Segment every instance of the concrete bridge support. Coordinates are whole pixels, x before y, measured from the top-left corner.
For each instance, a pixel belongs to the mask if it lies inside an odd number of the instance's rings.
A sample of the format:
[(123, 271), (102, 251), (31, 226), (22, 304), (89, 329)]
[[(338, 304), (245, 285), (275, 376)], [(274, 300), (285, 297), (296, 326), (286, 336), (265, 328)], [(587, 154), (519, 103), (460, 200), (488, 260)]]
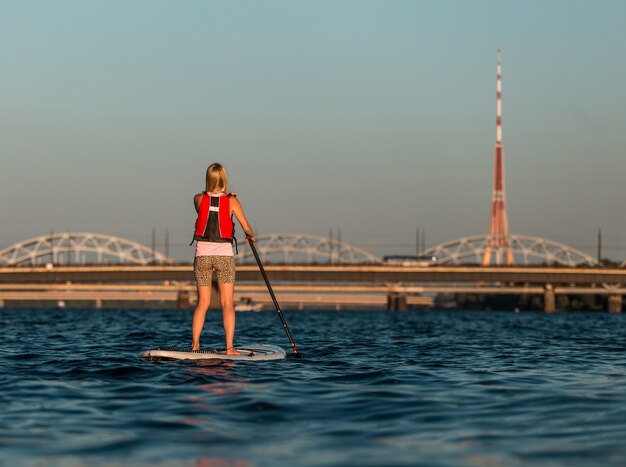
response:
[(612, 313), (621, 313), (622, 309), (622, 295), (616, 295), (618, 294), (614, 295), (609, 295), (608, 300), (608, 311)]
[(387, 300), (387, 310), (392, 311), (408, 311), (407, 297), (408, 296), (404, 293), (393, 292), (388, 295)]
[(185, 290), (180, 290), (178, 291), (177, 300), (177, 308), (181, 309), (185, 308), (189, 308), (191, 306), (190, 299), (190, 295), (189, 291)]
[(548, 283), (544, 285), (544, 312), (551, 313), (556, 311), (556, 305), (554, 288), (552, 284)]
[[(195, 301), (196, 293), (188, 290), (179, 290), (177, 297), (177, 308), (186, 308), (195, 307)], [(211, 293), (209, 309), (221, 310), (221, 305), (219, 297), (219, 291), (216, 282), (212, 282), (211, 287)]]

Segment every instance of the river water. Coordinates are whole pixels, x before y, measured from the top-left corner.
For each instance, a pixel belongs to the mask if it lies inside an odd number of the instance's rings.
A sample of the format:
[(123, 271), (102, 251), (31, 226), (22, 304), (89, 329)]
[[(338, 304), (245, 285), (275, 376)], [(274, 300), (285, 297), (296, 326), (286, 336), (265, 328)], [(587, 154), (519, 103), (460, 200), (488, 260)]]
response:
[[(1, 310), (0, 318), (0, 466), (170, 465), (216, 467), (230, 466), (405, 465), (445, 466), (586, 465), (626, 465), (626, 322), (624, 316), (602, 313), (534, 313), (439, 311), (397, 313), (380, 311), (285, 311), (287, 321), (304, 358), (265, 362), (178, 362), (158, 363), (139, 360), (138, 353), (154, 346), (183, 346), (189, 342), (190, 310)], [(237, 343), (274, 343), (290, 348), (275, 312), (238, 313)], [(210, 312), (203, 336), (205, 347), (223, 346), (219, 312)]]

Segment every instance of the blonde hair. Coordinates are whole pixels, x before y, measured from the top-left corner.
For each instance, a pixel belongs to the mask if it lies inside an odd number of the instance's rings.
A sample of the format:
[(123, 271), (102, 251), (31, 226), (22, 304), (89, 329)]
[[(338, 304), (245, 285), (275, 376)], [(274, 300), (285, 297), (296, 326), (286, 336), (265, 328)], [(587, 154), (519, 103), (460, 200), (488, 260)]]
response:
[(226, 170), (221, 164), (217, 163), (213, 163), (207, 168), (206, 175), (206, 192), (210, 193), (213, 192), (227, 192), (228, 186), (228, 179)]

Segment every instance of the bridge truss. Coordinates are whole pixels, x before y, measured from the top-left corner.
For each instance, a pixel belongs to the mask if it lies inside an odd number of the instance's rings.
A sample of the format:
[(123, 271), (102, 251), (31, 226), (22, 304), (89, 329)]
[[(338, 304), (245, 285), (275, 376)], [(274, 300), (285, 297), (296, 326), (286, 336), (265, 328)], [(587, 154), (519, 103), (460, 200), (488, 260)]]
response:
[[(509, 240), (514, 259), (514, 265), (549, 264), (556, 264), (569, 266), (592, 265), (598, 264), (596, 259), (585, 253), (563, 244), (536, 237), (519, 235), (509, 235)], [(481, 264), (490, 239), (490, 235), (465, 237), (435, 246), (425, 251), (425, 255), (437, 257), (437, 264), (459, 264), (470, 263)]]
[(171, 258), (142, 244), (119, 237), (92, 233), (60, 233), (35, 238), (17, 243), (0, 251), (0, 266), (14, 266), (37, 265), (50, 263), (58, 265), (65, 264), (96, 264), (117, 263), (146, 265), (153, 264), (174, 263)]
[[(262, 261), (277, 264), (300, 264), (304, 263), (317, 264), (376, 264), (381, 263), (381, 258), (361, 248), (324, 237), (299, 234), (273, 234), (258, 237), (256, 243), (257, 250)], [(245, 244), (240, 246), (238, 262), (248, 263), (256, 261), (249, 247)]]
[[(48, 263), (61, 264), (169, 264), (174, 262), (171, 258), (145, 245), (119, 237), (92, 233), (61, 233), (43, 236), (17, 243), (0, 251), (0, 266), (42, 265)], [(381, 258), (361, 248), (324, 237), (299, 234), (272, 234), (259, 237), (257, 241), (257, 249), (264, 263), (285, 264), (381, 264)], [(516, 265), (547, 264), (557, 264), (569, 266), (597, 265), (596, 259), (580, 251), (566, 245), (536, 237), (517, 235), (508, 235)], [(481, 264), (489, 239), (488, 235), (459, 238), (430, 248), (422, 254), (437, 257), (437, 264), (445, 265), (458, 264)], [(253, 263), (254, 258), (248, 246), (242, 243), (238, 263)]]

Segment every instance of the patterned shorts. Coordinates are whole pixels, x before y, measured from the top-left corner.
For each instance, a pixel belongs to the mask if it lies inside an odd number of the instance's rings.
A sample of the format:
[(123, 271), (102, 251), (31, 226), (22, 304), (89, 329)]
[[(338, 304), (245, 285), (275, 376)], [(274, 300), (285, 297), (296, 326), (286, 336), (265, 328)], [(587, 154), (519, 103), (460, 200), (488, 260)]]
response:
[(235, 262), (233, 256), (196, 256), (194, 262), (194, 274), (197, 286), (202, 287), (210, 286), (214, 271), (216, 272), (216, 276), (218, 284), (233, 284), (235, 281)]

